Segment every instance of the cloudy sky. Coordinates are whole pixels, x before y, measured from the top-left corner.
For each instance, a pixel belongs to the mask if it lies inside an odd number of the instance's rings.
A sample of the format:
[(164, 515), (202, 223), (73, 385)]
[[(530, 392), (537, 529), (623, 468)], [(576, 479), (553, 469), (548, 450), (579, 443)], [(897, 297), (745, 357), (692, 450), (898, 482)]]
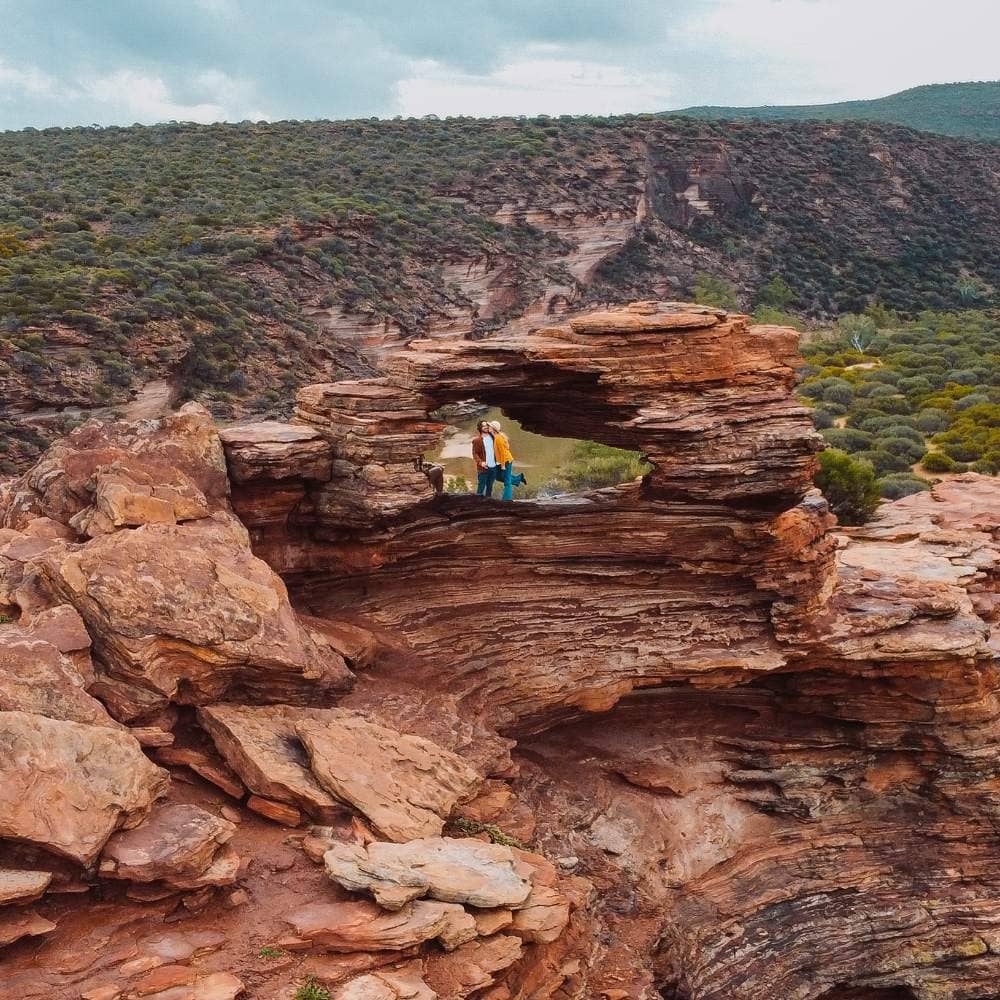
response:
[(662, 110), (696, 104), (812, 103), (879, 96), (922, 83), (1000, 78), (1000, 2), (991, 0), (495, 0), (0, 0), (0, 129), (74, 124), (382, 116), (614, 113)]

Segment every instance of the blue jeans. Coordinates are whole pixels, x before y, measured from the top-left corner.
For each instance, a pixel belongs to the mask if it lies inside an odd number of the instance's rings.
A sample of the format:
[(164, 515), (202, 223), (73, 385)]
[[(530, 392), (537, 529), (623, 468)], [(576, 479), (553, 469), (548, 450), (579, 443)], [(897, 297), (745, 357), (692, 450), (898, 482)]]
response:
[(477, 495), (480, 496), (492, 497), (493, 487), (499, 471), (495, 466), (484, 470), (479, 470), (477, 477)]
[(497, 477), (503, 484), (502, 500), (509, 501), (513, 500), (513, 485), (523, 485), (525, 481), (524, 475), (520, 474), (515, 477), (512, 470), (513, 466), (513, 462), (509, 462), (497, 469)]

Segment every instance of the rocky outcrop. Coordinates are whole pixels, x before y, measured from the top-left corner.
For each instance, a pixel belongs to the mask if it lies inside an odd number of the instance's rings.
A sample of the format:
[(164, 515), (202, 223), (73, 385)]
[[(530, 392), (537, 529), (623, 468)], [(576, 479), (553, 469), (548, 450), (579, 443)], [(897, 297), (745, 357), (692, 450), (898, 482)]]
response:
[(146, 816), (155, 800), (167, 791), (169, 776), (146, 759), (137, 741), (129, 734), (105, 727), (58, 720), (19, 711), (0, 711), (0, 788), (0, 838), (36, 845), (84, 865), (95, 860), (105, 842), (116, 829), (134, 827)]
[(391, 840), (403, 842), (439, 833), (458, 801), (471, 797), (482, 781), (482, 777), (459, 757), (423, 738), (404, 734), (369, 722), (358, 714), (345, 712), (330, 722), (307, 720), (296, 723), (295, 731), (308, 753), (312, 770), (323, 787), (364, 814), (381, 833)]
[[(299, 942), (320, 947), (327, 951), (347, 953), (389, 951), (400, 952), (435, 939), (448, 951), (476, 937), (475, 920), (458, 904), (419, 900), (390, 913), (366, 902), (311, 904), (289, 914), (286, 918)], [(297, 942), (285, 941), (286, 945), (293, 945)]]
[[(138, 426), (83, 427), (0, 495), (0, 737), (1, 940), (11, 942), (0, 999), (44, 996), (235, 995), (245, 981), (264, 995), (289, 995), (312, 977), (334, 996), (734, 1000), (987, 999), (995, 989), (1000, 705), (995, 627), (1000, 614), (1000, 485), (970, 474), (890, 506), (866, 527), (840, 533), (810, 481), (815, 443), (809, 416), (794, 400), (794, 334), (688, 304), (642, 303), (502, 340), (421, 342), (394, 357), (377, 379), (318, 385), (302, 392), (295, 422), (217, 433), (198, 410)], [(470, 396), (501, 405), (528, 425), (643, 450), (655, 467), (642, 481), (582, 496), (513, 504), (435, 494), (412, 462), (437, 435), (436, 406)], [(187, 936), (227, 931), (208, 970), (134, 940), (135, 920), (188, 920)], [(101, 880), (101, 937), (88, 937), (86, 889)], [(175, 786), (147, 757), (128, 726), (177, 774)], [(17, 940), (44, 935), (37, 965)]]
[(365, 849), (349, 845), (336, 845), (324, 855), (324, 861), (328, 874), (345, 888), (355, 891), (369, 891), (384, 909), (399, 909), (411, 900), (425, 897), (482, 908), (517, 907), (525, 903), (531, 891), (530, 872), (520, 865), (511, 848), (467, 839), (428, 838), (411, 840), (404, 844), (372, 843)]
[(236, 829), (235, 825), (198, 807), (179, 804), (158, 807), (137, 828), (116, 834), (105, 844), (100, 863), (100, 872), (104, 877), (141, 882), (165, 880), (169, 883), (196, 880), (204, 875), (217, 860), (222, 848), (232, 837)]

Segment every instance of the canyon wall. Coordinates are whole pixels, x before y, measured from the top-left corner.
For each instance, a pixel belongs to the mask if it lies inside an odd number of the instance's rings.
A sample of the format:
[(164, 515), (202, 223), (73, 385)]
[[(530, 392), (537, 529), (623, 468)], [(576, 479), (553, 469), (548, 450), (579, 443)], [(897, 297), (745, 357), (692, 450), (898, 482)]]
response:
[[(0, 491), (0, 836), (0, 997), (287, 997), (308, 980), (343, 998), (461, 997), (734, 1000), (993, 997), (998, 969), (998, 714), (995, 624), (1000, 611), (1000, 493), (995, 480), (967, 474), (883, 509), (869, 526), (840, 533), (811, 480), (817, 443), (808, 411), (795, 402), (796, 334), (690, 304), (647, 302), (489, 341), (420, 341), (386, 360), (378, 377), (304, 387), (293, 420), (217, 429), (197, 405), (160, 420), (85, 425), (54, 446), (34, 469)], [(500, 407), (532, 429), (642, 450), (654, 467), (641, 481), (583, 495), (513, 503), (436, 493), (413, 462), (439, 439), (438, 406), (471, 397)]]

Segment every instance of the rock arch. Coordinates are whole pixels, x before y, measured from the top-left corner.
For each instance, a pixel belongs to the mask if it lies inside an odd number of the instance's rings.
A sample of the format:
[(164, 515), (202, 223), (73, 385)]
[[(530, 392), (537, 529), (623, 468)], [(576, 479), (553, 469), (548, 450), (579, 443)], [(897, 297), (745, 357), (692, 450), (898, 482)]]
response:
[[(400, 637), (435, 670), (446, 670), (449, 688), (477, 703), (487, 699), (507, 723), (575, 708), (604, 709), (632, 688), (675, 680), (776, 670), (788, 663), (780, 635), (798, 615), (825, 597), (832, 564), (824, 504), (807, 497), (817, 444), (808, 411), (794, 399), (797, 334), (785, 328), (753, 326), (746, 317), (683, 304), (639, 303), (510, 339), (417, 342), (388, 361), (381, 378), (314, 385), (300, 390), (296, 414), (301, 450), (281, 473), (288, 506), (276, 511), (275, 470), (259, 457), (254, 428), (225, 432), (238, 512), (253, 532), (256, 551), (283, 574), (300, 603), (321, 615), (355, 614)], [(640, 450), (654, 465), (644, 481), (558, 502), (520, 503), (504, 509), (469, 498), (437, 498), (412, 461), (436, 442), (444, 427), (429, 417), (440, 405), (472, 397), (502, 407), (530, 429)], [(533, 652), (513, 655), (504, 648), (517, 644)]]

